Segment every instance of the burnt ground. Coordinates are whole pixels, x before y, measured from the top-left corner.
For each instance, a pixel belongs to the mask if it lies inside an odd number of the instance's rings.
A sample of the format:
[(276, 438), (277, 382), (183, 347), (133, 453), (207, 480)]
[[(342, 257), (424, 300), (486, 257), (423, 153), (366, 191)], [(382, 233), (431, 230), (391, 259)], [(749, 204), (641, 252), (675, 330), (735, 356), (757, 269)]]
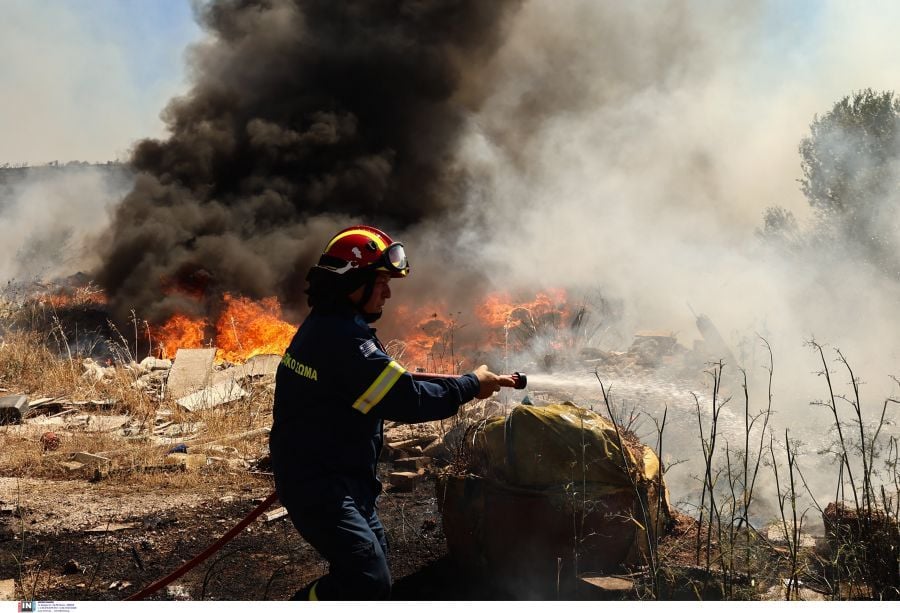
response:
[[(19, 503), (22, 511), (10, 511), (8, 500), (3, 501), (7, 511), (0, 517), (0, 579), (16, 578), (18, 598), (64, 601), (122, 600), (178, 568), (208, 547), (255, 508), (270, 491), (263, 482), (259, 487), (247, 488), (229, 501), (225, 497), (178, 503), (161, 510), (138, 512), (126, 510), (135, 502), (134, 495), (98, 525), (92, 533), (61, 520), (53, 529), (41, 529), (40, 511), (26, 500)], [(295, 591), (325, 572), (327, 564), (296, 532), (288, 517), (267, 522), (259, 518), (206, 561), (146, 599), (151, 600), (173, 600), (180, 599), (236, 601), (289, 600)], [(511, 594), (498, 593), (486, 582), (465, 574), (449, 557), (435, 497), (433, 479), (427, 480), (412, 493), (386, 492), (379, 501), (379, 514), (385, 526), (392, 549), (390, 563), (395, 583), (393, 597), (400, 600), (485, 600), (514, 598)], [(59, 507), (50, 513), (65, 520), (64, 482), (47, 482), (48, 488), (60, 487)]]

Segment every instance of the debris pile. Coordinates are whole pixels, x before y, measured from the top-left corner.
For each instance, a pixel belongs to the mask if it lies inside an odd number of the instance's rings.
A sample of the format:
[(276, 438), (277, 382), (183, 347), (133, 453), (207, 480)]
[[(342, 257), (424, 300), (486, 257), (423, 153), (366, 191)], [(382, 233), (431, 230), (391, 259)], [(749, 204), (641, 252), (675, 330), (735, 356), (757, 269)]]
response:
[(561, 577), (572, 581), (576, 574), (606, 572), (641, 563), (648, 552), (648, 526), (654, 539), (663, 533), (672, 518), (659, 462), (653, 451), (625, 433), (619, 433), (610, 421), (587, 409), (568, 403), (541, 407), (518, 405), (506, 416), (488, 418), (469, 427), (464, 438), (464, 451), (460, 462), (438, 477), (437, 494), (449, 550), (462, 566), (486, 573), (515, 593), (540, 598), (555, 594)]
[[(102, 365), (89, 358), (81, 361), (82, 379), (91, 383), (91, 390), (115, 390), (114, 380), (123, 381), (151, 401), (138, 410), (124, 398), (104, 398), (76, 400), (66, 397), (44, 397), (31, 400), (24, 394), (0, 395), (0, 421), (4, 434), (34, 441), (42, 453), (43, 464), (60, 475), (98, 480), (118, 471), (197, 470), (209, 465), (221, 465), (233, 470), (250, 470), (260, 459), (243, 457), (233, 445), (236, 441), (264, 437), (270, 428), (254, 428), (200, 444), (194, 442), (207, 431), (203, 412), (212, 409), (228, 410), (234, 402), (259, 393), (271, 394), (280, 355), (256, 355), (240, 365), (214, 364), (215, 348), (179, 350), (174, 361), (150, 357), (118, 367)], [(104, 434), (122, 442), (110, 449), (89, 451), (82, 447), (86, 440), (78, 435)]]

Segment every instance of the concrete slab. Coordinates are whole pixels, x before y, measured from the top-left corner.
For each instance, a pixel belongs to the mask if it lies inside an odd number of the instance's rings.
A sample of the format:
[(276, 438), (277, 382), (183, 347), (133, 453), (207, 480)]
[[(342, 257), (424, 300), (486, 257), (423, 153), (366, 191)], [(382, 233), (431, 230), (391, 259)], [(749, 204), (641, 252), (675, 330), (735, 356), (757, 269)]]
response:
[(20, 423), (24, 414), (28, 407), (28, 397), (24, 395), (12, 395), (0, 397), (0, 425), (7, 424)]
[(199, 349), (178, 349), (175, 359), (167, 379), (166, 394), (168, 398), (181, 398), (206, 387), (210, 384), (216, 352), (216, 348), (203, 348)]
[(243, 366), (250, 376), (265, 376), (269, 375), (274, 376), (278, 367), (282, 360), (282, 356), (275, 354), (259, 354), (248, 359)]
[(405, 492), (410, 492), (414, 491), (417, 483), (422, 479), (422, 475), (417, 472), (401, 471), (403, 472), (391, 472), (389, 475), (389, 484), (394, 491)]
[(273, 354), (261, 354), (249, 358), (245, 363), (213, 373), (211, 381), (211, 385), (229, 381), (237, 383), (244, 381), (245, 379), (259, 377), (274, 377), (278, 367), (282, 359), (282, 356)]
[(247, 396), (247, 392), (238, 385), (229, 381), (215, 384), (178, 399), (177, 404), (188, 411), (193, 411), (207, 409), (240, 399)]
[(70, 455), (69, 460), (72, 461), (77, 462), (94, 467), (108, 469), (111, 464), (111, 460), (105, 457), (85, 452), (77, 452)]
[(90, 415), (85, 423), (85, 430), (91, 432), (114, 432), (121, 429), (126, 425), (132, 421), (131, 416), (125, 415)]

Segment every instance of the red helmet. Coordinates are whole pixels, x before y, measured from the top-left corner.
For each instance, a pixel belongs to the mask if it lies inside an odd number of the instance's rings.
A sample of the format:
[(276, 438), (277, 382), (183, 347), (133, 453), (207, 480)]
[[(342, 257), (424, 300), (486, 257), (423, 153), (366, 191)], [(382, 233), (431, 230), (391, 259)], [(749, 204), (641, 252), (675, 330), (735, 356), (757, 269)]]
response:
[(385, 232), (370, 226), (358, 225), (344, 229), (331, 239), (320, 259), (318, 265), (332, 273), (342, 275), (349, 271), (369, 269), (389, 273), (391, 277), (398, 278), (405, 277), (409, 272), (409, 265), (402, 243), (394, 242)]

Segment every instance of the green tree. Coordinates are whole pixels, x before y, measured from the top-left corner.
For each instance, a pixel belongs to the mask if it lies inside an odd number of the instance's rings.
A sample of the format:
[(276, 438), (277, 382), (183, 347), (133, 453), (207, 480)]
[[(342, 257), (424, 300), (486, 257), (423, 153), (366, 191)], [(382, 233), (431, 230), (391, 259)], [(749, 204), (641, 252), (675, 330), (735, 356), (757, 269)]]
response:
[(810, 134), (801, 141), (799, 149), (803, 176), (800, 180), (802, 191), (817, 214), (819, 225), (819, 238), (840, 240), (878, 267), (894, 276), (900, 273), (900, 175), (900, 100), (891, 92), (877, 92), (867, 89), (842, 98), (825, 116), (815, 116), (810, 128)]

